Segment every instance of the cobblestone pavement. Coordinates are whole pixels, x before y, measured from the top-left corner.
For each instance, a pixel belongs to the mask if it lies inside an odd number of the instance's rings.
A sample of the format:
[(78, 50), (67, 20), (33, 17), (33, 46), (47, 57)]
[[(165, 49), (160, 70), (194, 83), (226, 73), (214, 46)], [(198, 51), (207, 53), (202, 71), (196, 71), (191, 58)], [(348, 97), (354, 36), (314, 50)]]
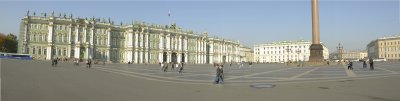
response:
[[(369, 70), (369, 67), (366, 68), (362, 68), (362, 63), (354, 63), (354, 70), (347, 70), (347, 66), (343, 65), (317, 66), (319, 67), (289, 67), (282, 64), (256, 64), (252, 66), (246, 65), (241, 68), (237, 65), (228, 66), (230, 64), (224, 66), (225, 78), (225, 84), (237, 84), (260, 83), (276, 83), (297, 82), (327, 80), (332, 80), (353, 78), (358, 79), (373, 77), (396, 75), (400, 73), (400, 64), (392, 63), (379, 63), (375, 63), (375, 70)], [(170, 65), (168, 71), (169, 72), (162, 72), (159, 65), (130, 64), (112, 64), (110, 65), (98, 65), (93, 68), (97, 69), (97, 70), (110, 72), (119, 74), (128, 75), (145, 79), (166, 82), (193, 83), (208, 84), (214, 79), (215, 75), (215, 68), (210, 65), (185, 65), (184, 69), (184, 73), (180, 74), (176, 70), (171, 70)]]
[[(348, 71), (346, 66), (341, 65), (337, 65), (313, 67), (290, 67), (280, 64), (256, 64), (251, 67), (247, 65), (240, 69), (237, 64), (229, 68), (229, 65), (225, 65), (225, 83), (221, 85), (212, 84), (215, 74), (215, 68), (210, 65), (185, 65), (184, 73), (180, 74), (175, 71), (162, 72), (160, 66), (156, 65), (132, 64), (117, 64), (95, 65), (90, 69), (86, 68), (83, 64), (76, 66), (71, 62), (65, 62), (61, 61), (57, 67), (52, 67), (48, 61), (0, 60), (1, 79), (1, 101), (212, 101), (216, 100), (221, 101), (263, 101), (267, 100), (278, 101), (372, 101), (399, 101), (400, 85), (400, 63), (376, 63), (375, 70), (371, 70), (362, 68), (361, 63), (355, 63), (353, 71)], [(268, 86), (269, 83), (274, 88), (267, 88), (263, 89), (254, 87)]]

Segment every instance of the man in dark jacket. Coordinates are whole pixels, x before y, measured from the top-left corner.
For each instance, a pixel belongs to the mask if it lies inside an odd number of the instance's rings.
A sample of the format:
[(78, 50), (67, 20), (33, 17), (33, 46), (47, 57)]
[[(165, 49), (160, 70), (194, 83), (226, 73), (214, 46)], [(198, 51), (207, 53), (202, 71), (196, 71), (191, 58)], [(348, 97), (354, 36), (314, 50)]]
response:
[(369, 62), (370, 66), (370, 70), (374, 70), (373, 59), (370, 59)]
[(223, 82), (223, 72), (222, 65), (218, 65), (217, 63), (216, 67), (217, 67), (216, 71), (216, 75), (215, 82), (213, 83), (218, 84), (223, 84), (224, 80)]

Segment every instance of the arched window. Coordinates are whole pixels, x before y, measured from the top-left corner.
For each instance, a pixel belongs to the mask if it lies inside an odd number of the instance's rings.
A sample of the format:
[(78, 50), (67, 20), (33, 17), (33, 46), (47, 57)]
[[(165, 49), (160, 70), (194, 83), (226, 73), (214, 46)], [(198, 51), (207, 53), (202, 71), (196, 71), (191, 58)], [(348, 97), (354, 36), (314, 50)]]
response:
[(64, 42), (65, 42), (69, 41), (66, 39), (68, 39), (67, 34), (64, 34)]
[(35, 54), (35, 48), (32, 49), (32, 54)]
[(41, 52), (42, 50), (40, 46), (38, 53), (40, 56), (41, 54)]
[(42, 39), (42, 35), (40, 33), (38, 39), (39, 37), (39, 41), (44, 41)]
[(63, 56), (66, 56), (66, 52), (67, 54), (65, 47), (63, 51)]
[(36, 34), (33, 34), (33, 41), (36, 41)]
[(58, 49), (58, 55), (61, 56), (61, 49)]

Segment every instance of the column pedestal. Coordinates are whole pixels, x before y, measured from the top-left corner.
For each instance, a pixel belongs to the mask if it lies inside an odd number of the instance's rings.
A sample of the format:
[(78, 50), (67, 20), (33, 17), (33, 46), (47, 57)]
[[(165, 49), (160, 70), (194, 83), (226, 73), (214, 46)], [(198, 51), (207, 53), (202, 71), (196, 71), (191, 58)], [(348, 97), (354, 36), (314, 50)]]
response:
[(323, 46), (320, 44), (312, 44), (310, 47), (310, 54), (309, 61), (312, 62), (322, 62), (324, 58), (323, 57)]

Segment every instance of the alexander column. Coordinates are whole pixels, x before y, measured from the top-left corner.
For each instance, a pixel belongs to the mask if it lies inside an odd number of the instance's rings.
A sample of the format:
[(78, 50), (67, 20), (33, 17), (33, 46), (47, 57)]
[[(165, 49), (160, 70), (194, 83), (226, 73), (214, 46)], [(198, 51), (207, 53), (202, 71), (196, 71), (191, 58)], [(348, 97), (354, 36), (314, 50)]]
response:
[(312, 62), (322, 62), (323, 60), (323, 48), (321, 44), (320, 43), (319, 23), (318, 5), (318, 0), (311, 0), (312, 6), (312, 45), (310, 47), (310, 54), (309, 61)]

